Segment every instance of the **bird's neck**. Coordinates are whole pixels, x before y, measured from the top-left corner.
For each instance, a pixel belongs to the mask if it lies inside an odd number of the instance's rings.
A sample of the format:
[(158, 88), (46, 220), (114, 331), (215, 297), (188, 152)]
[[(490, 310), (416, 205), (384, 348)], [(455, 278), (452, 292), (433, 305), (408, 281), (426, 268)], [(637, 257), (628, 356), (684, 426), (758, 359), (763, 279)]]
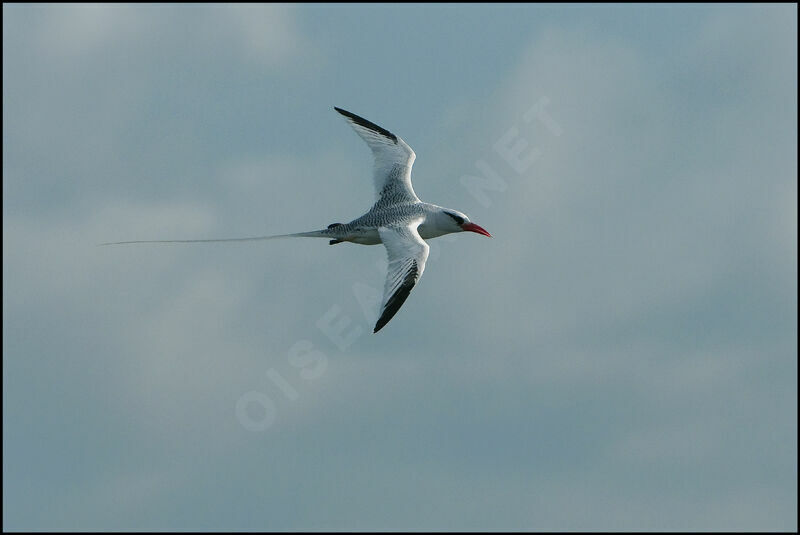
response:
[(426, 210), (425, 218), (418, 228), (418, 232), (423, 239), (429, 239), (441, 236), (453, 232), (453, 231), (440, 225), (441, 219), (441, 208), (437, 206), (431, 206), (435, 209), (430, 210)]

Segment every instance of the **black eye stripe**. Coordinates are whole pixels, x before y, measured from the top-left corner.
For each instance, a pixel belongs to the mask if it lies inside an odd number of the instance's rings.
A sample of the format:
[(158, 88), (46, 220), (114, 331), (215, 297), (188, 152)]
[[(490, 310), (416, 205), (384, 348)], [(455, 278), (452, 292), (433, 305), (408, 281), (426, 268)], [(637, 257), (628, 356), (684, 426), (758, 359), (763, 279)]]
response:
[(447, 212), (445, 212), (446, 214), (455, 220), (458, 225), (463, 225), (464, 223), (464, 219), (451, 213)]

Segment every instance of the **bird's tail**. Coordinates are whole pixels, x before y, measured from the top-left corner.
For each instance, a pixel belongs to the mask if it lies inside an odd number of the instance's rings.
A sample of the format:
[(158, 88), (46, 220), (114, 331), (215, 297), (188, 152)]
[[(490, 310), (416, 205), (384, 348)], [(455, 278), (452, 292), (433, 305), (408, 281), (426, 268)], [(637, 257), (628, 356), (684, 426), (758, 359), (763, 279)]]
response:
[(197, 243), (228, 242), (262, 241), (276, 239), (302, 237), (311, 237), (328, 238), (331, 236), (323, 230), (315, 231), (278, 235), (237, 238), (211, 239), (170, 240), (142, 240), (102, 243), (98, 246), (120, 245), (139, 244), (174, 244)]

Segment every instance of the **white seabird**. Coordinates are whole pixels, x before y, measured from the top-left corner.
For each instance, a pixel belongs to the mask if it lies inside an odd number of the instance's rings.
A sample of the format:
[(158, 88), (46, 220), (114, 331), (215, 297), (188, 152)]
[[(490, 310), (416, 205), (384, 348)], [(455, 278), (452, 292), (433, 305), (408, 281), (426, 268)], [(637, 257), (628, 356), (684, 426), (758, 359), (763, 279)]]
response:
[(159, 240), (116, 242), (102, 245), (113, 245), (143, 243), (199, 243), (264, 240), (292, 237), (317, 237), (329, 239), (331, 245), (346, 242), (367, 245), (383, 243), (388, 253), (388, 270), (380, 313), (373, 332), (377, 332), (384, 327), (402, 306), (424, 271), (430, 249), (425, 240), (451, 233), (469, 231), (491, 237), (489, 233), (461, 212), (421, 201), (414, 192), (410, 176), (416, 155), (407, 143), (387, 130), (351, 112), (335, 107), (336, 111), (342, 115), (371, 149), (374, 157), (373, 178), (377, 200), (367, 213), (347, 223), (335, 223), (322, 230), (281, 235), (241, 238), (190, 240)]

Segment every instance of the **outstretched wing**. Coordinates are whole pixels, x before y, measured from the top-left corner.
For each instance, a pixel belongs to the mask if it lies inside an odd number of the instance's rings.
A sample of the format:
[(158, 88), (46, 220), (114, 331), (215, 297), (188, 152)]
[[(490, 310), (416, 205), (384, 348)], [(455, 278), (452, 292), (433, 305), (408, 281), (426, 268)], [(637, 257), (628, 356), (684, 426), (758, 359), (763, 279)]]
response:
[(415, 157), (413, 150), (402, 139), (383, 128), (365, 119), (335, 106), (335, 110), (346, 118), (348, 122), (371, 149), (375, 159), (373, 176), (378, 203), (392, 204), (400, 202), (415, 202), (419, 200), (413, 189), (410, 178), (411, 170)]
[(388, 270), (380, 316), (374, 328), (375, 333), (386, 325), (401, 307), (423, 273), (429, 252), (429, 245), (418, 235), (417, 227), (421, 221), (417, 221), (406, 227), (382, 227), (378, 228), (381, 239), (387, 250), (388, 256)]

